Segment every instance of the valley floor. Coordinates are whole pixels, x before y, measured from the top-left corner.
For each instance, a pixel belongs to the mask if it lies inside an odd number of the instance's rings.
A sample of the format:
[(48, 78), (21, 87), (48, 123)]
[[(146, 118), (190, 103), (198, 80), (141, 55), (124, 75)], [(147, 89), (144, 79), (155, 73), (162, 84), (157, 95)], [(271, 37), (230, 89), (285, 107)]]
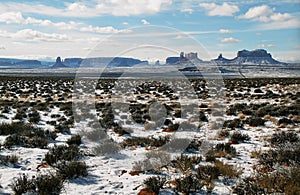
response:
[(44, 193), (49, 194), (52, 189), (61, 194), (226, 194), (251, 194), (276, 193), (297, 194), (300, 190), (299, 176), (300, 172), (300, 78), (245, 78), (219, 79), (215, 78), (199, 79), (192, 78), (164, 79), (157, 78), (151, 79), (113, 79), (10, 77), (0, 77), (0, 190), (0, 194)]

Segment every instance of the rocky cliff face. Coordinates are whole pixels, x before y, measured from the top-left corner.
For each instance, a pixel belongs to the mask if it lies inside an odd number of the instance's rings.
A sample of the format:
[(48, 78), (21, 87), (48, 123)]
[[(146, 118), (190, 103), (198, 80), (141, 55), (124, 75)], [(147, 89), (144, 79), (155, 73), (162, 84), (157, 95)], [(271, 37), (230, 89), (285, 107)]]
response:
[(67, 66), (63, 64), (60, 57), (57, 57), (56, 62), (52, 67), (53, 68), (66, 68)]

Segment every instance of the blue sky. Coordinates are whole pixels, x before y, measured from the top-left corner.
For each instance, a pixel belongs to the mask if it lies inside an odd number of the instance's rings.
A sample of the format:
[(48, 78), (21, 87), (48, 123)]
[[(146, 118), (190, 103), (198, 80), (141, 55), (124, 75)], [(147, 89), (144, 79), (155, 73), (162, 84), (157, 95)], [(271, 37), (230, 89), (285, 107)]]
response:
[(222, 52), (224, 57), (233, 58), (239, 50), (246, 49), (251, 50), (259, 48), (266, 49), (277, 59), (283, 61), (300, 61), (300, 0), (275, 0), (271, 1), (261, 0), (233, 0), (229, 1), (183, 0), (75, 0), (60, 1), (62, 0), (40, 1), (1, 0), (0, 5), (0, 57), (9, 57), (39, 59), (55, 59), (57, 55), (63, 58), (70, 57), (109, 56), (121, 55), (140, 58), (148, 60), (165, 59), (166, 55), (177, 55), (178, 51), (191, 52), (198, 52), (199, 56), (205, 60), (217, 57)]

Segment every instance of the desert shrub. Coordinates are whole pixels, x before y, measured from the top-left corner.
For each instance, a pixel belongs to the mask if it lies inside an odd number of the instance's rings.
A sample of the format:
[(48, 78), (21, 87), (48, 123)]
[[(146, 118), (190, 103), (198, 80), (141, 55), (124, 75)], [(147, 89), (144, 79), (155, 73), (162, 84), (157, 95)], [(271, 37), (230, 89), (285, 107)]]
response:
[(43, 175), (38, 176), (34, 181), (34, 182), (36, 186), (36, 190), (39, 195), (50, 195), (48, 194), (55, 195), (59, 195), (63, 187), (64, 180), (62, 176), (58, 174), (50, 173), (49, 174)]
[[(45, 131), (39, 128), (34, 127), (30, 125), (22, 123), (13, 123), (9, 125), (5, 125), (7, 129), (11, 127), (12, 133), (5, 139), (4, 146), (6, 147), (10, 147), (16, 145), (22, 146), (25, 147), (29, 147), (33, 148), (38, 147), (43, 148), (47, 146), (48, 144), (48, 140), (53, 140), (56, 138), (56, 134), (53, 132), (49, 131)], [(6, 131), (5, 128), (4, 131)]]
[(197, 139), (193, 139), (185, 150), (185, 151), (190, 153), (199, 151), (200, 149), (200, 147), (202, 143), (201, 141)]
[(132, 171), (137, 172), (141, 172), (143, 173), (148, 171), (149, 172), (157, 173), (162, 170), (158, 170), (162, 167), (157, 167), (158, 164), (157, 163), (153, 164), (153, 160), (151, 163), (150, 159), (145, 159), (143, 160), (142, 160), (134, 162), (132, 169)]
[(254, 93), (264, 93), (260, 88), (256, 88), (255, 90), (254, 88)]
[(239, 131), (235, 131), (232, 135), (231, 133), (230, 140), (230, 141), (232, 144), (236, 144), (241, 143), (247, 141), (249, 141), (251, 139), (249, 135), (240, 133)]
[(281, 193), (289, 195), (298, 194), (300, 190), (300, 183), (299, 179), (300, 175), (300, 169), (299, 164), (288, 169), (280, 169), (271, 173), (258, 172), (255, 176), (246, 178), (244, 179), (233, 188), (233, 192), (237, 194), (264, 194), (272, 194)]
[(215, 148), (216, 152), (222, 152), (226, 153), (226, 157), (228, 154), (231, 158), (232, 157), (236, 156), (237, 152), (236, 154), (236, 149), (228, 143), (220, 143), (216, 145)]
[(223, 129), (219, 131), (218, 132), (218, 136), (222, 138), (228, 137), (230, 135), (228, 130), (224, 129)]
[(294, 143), (300, 141), (298, 134), (294, 132), (287, 132), (287, 133), (283, 131), (283, 132), (278, 133), (274, 133), (271, 138), (270, 140), (271, 144), (276, 145), (290, 143)]
[(0, 135), (8, 135), (22, 132), (23, 131), (29, 130), (33, 127), (29, 125), (21, 122), (15, 122), (10, 124), (8, 123), (1, 123), (0, 126)]
[(146, 158), (140, 161), (136, 161), (133, 166), (132, 169), (133, 171), (142, 172), (146, 172), (159, 173), (161, 172), (161, 168), (166, 166), (169, 164), (170, 160), (170, 156), (168, 153), (160, 151), (152, 151), (147, 153), (146, 154)]
[(82, 142), (81, 140), (81, 136), (79, 135), (72, 135), (71, 138), (70, 138), (65, 142), (69, 145), (70, 145), (74, 144), (79, 146)]
[(86, 137), (89, 141), (93, 141), (94, 142), (102, 140), (108, 137), (107, 136), (107, 135), (104, 129), (98, 128), (96, 129), (94, 129), (90, 131), (82, 131), (82, 133), (81, 134)]
[(199, 180), (203, 180), (207, 182), (210, 182), (214, 180), (218, 179), (219, 174), (220, 176), (220, 173), (219, 169), (215, 166), (209, 165), (199, 165), (197, 171), (197, 175), (196, 175)]
[(162, 177), (157, 177), (154, 176), (150, 177), (144, 180), (144, 184), (146, 188), (152, 191), (157, 194), (159, 194), (160, 189), (162, 189), (166, 181), (166, 178)]
[(123, 141), (121, 144), (122, 147), (141, 146), (142, 147), (160, 147), (164, 145), (171, 140), (169, 136), (159, 136), (158, 138), (152, 137), (137, 137), (129, 138)]
[(239, 104), (238, 102), (238, 104), (230, 105), (228, 109), (227, 107), (226, 114), (229, 115), (237, 115), (237, 113), (242, 111), (246, 109), (247, 109), (248, 105), (247, 107), (247, 104), (243, 103)]
[(71, 133), (69, 126), (64, 122), (61, 123), (57, 124), (59, 125), (55, 125), (55, 129), (59, 131), (59, 132), (64, 134), (64, 133), (68, 134), (72, 134)]
[(246, 117), (245, 123), (251, 126), (255, 127), (259, 126), (263, 126), (265, 121), (261, 118), (259, 117), (248, 117), (247, 119)]
[(292, 120), (285, 117), (282, 118), (278, 120), (278, 125), (285, 124), (293, 124), (293, 121)]
[(180, 125), (177, 123), (173, 124), (172, 124), (167, 127), (168, 130), (172, 132), (174, 131), (178, 131), (176, 130), (178, 129)]
[(208, 120), (204, 112), (202, 111), (199, 112), (199, 117), (200, 121), (204, 122), (208, 122)]
[(45, 156), (44, 159), (49, 165), (54, 165), (60, 161), (69, 161), (78, 160), (81, 155), (81, 154), (77, 145), (72, 145), (68, 146), (64, 145), (58, 145), (60, 146), (55, 146), (48, 151)]
[(182, 178), (179, 178), (175, 180), (176, 184), (176, 186), (175, 190), (182, 193), (189, 194), (194, 192), (198, 192), (203, 188), (204, 184), (204, 182), (200, 180), (197, 179), (196, 176), (192, 175), (189, 175)]
[(241, 175), (241, 171), (238, 170), (238, 169), (231, 165), (226, 164), (220, 161), (215, 161), (214, 165), (216, 166), (214, 167), (217, 167), (221, 175), (225, 176), (229, 178), (236, 178), (240, 176)]
[(23, 174), (23, 175), (13, 181), (12, 185), (12, 189), (16, 195), (29, 194), (35, 194), (46, 195), (50, 194), (54, 195), (58, 195), (62, 189), (64, 180), (63, 179), (60, 175), (52, 174), (54, 173), (50, 173), (46, 175), (39, 175), (39, 176), (35, 178), (33, 177), (32, 179), (28, 178), (28, 175)]
[(281, 165), (284, 164), (290, 165), (296, 163), (300, 164), (300, 143), (294, 144), (287, 144), (279, 146), (278, 148), (272, 149), (266, 152), (261, 154), (259, 157), (259, 163), (268, 168), (272, 168), (273, 167), (277, 164)]
[(61, 163), (57, 164), (56, 168), (57, 167), (61, 176), (66, 179), (70, 179), (75, 178), (82, 176), (87, 176), (88, 174), (87, 167), (85, 162), (77, 161), (62, 161)]
[(261, 189), (259, 184), (257, 182), (255, 178), (249, 177), (245, 177), (247, 178), (243, 178), (241, 181), (237, 182), (235, 186), (233, 186), (233, 193), (239, 195), (246, 195), (244, 194), (250, 195), (265, 194), (265, 193), (264, 189)]
[(208, 150), (205, 154), (205, 158), (206, 162), (214, 162), (216, 159), (216, 154), (215, 150), (211, 149), (212, 150)]
[(146, 153), (146, 158), (147, 158), (154, 163), (158, 165), (155, 167), (162, 167), (166, 165), (170, 162), (171, 157), (170, 156), (167, 152), (161, 151), (151, 151)]
[(175, 157), (174, 161), (173, 159), (172, 162), (171, 166), (178, 170), (182, 173), (187, 174), (191, 172), (194, 168), (194, 166), (198, 164), (202, 161), (202, 157), (200, 156), (190, 156), (181, 154), (180, 156)]
[(14, 191), (15, 195), (21, 195), (25, 193), (31, 193), (35, 191), (36, 189), (36, 187), (33, 180), (27, 177), (29, 176), (24, 174), (23, 175), (13, 181), (12, 186), (12, 190)]
[(121, 136), (124, 135), (129, 134), (131, 133), (127, 130), (118, 125), (115, 125), (112, 129), (114, 132)]
[(40, 120), (40, 115), (38, 111), (34, 110), (32, 112), (28, 114), (29, 118), (29, 122), (34, 123), (38, 123)]
[(22, 119), (27, 117), (26, 113), (24, 114), (17, 112), (15, 116), (14, 115), (14, 119), (21, 120), (22, 120)]
[(93, 153), (96, 155), (104, 155), (115, 154), (119, 152), (121, 148), (120, 147), (118, 144), (110, 140), (107, 140), (102, 143), (101, 143), (95, 147), (93, 149)]
[(226, 120), (223, 125), (223, 127), (230, 128), (230, 129), (241, 128), (243, 127), (243, 123), (242, 120), (238, 119), (234, 119), (232, 120)]
[(14, 164), (18, 163), (19, 157), (15, 155), (4, 156), (0, 155), (0, 165), (3, 165)]

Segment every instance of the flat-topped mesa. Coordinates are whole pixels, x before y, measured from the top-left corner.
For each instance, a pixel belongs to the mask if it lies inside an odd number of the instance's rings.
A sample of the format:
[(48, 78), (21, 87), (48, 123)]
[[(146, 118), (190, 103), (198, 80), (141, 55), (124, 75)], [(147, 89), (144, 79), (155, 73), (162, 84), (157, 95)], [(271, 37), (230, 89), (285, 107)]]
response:
[(258, 65), (277, 64), (286, 64), (281, 62), (280, 62), (272, 58), (272, 55), (265, 50), (263, 49), (257, 49), (252, 51), (244, 50), (238, 51), (236, 57), (232, 59), (227, 59), (222, 56), (222, 54), (219, 55), (217, 59), (213, 59), (212, 61), (217, 64), (220, 65), (227, 65), (225, 64), (232, 65), (238, 65), (245, 64)]
[(271, 54), (269, 53), (267, 53), (267, 51), (263, 49), (258, 49), (256, 50), (250, 51), (246, 50), (238, 51), (237, 56), (238, 57), (267, 57), (272, 58)]

